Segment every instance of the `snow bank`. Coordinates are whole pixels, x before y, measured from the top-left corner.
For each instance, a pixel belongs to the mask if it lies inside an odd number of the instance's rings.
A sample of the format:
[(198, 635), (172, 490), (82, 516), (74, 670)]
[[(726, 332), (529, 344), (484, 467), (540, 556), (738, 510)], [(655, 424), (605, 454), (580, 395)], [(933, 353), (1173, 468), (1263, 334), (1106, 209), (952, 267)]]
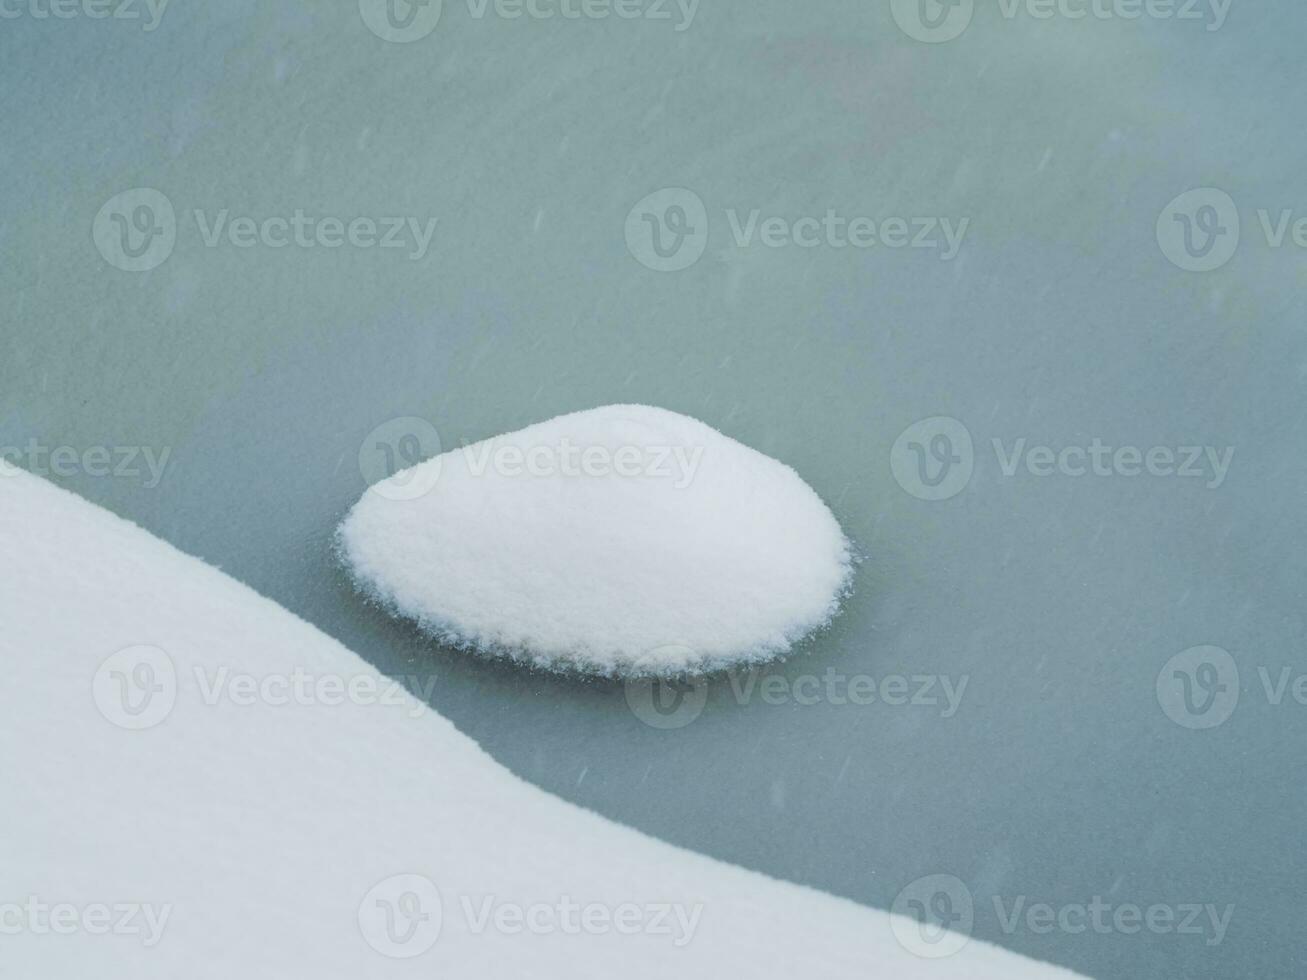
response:
[(829, 509), (792, 469), (686, 416), (648, 406), (614, 405), (562, 416), (434, 457), (371, 487), (341, 525), (338, 542), (362, 589), (447, 642), (544, 666), (610, 675), (674, 674), (772, 658), (833, 617), (850, 575), (849, 545)]
[(890, 925), (917, 924), (679, 850), (553, 798), (511, 776), (445, 721), (399, 691), (344, 647), (230, 578), (84, 501), (26, 474), (0, 476), (0, 651), (7, 673), (0, 691), (0, 773), (7, 804), (0, 809), (0, 941), (6, 975), (33, 977), (233, 978), (498, 977), (615, 977), (1030, 978), (1068, 975), (974, 940), (944, 960), (919, 959), (898, 943)]

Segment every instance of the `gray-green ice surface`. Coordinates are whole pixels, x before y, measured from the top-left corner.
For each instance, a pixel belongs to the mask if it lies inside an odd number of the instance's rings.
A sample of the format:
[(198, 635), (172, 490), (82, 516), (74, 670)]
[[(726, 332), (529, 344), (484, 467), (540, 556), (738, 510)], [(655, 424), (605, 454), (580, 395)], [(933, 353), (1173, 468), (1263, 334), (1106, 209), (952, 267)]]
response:
[[(1303, 6), (1294, 0), (1173, 5), (1176, 16), (1036, 17), (1022, 4), (979, 4), (962, 34), (938, 44), (908, 3), (702, 0), (691, 20), (673, 3), (667, 19), (501, 17), (495, 6), (447, 0), (435, 29), (409, 42), (387, 41), (381, 6), (236, 1), (169, 4), (158, 20), (42, 17), (28, 4), (0, 23), (0, 243), (0, 443), (16, 460), (237, 576), (408, 683), (513, 771), (566, 798), (680, 845), (884, 908), (914, 899), (917, 878), (974, 916), (973, 935), (1103, 978), (1302, 976), (1305, 705), (1304, 544), (1307, 346), (1302, 320), (1307, 204)], [(718, 677), (659, 714), (639, 689), (547, 677), (442, 649), (358, 599), (328, 553), (332, 528), (369, 481), (430, 438), (389, 420), (422, 417), (449, 448), (561, 413), (611, 402), (644, 402), (687, 413), (798, 469), (868, 556), (844, 614), (797, 657), (756, 677)], [(167, 462), (156, 485), (143, 450)]]

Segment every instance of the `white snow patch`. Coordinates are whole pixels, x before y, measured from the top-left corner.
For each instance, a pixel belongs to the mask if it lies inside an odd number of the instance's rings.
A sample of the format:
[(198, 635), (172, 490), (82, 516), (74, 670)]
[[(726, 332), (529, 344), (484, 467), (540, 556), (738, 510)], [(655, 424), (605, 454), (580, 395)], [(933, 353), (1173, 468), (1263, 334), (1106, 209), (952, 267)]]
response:
[(817, 494), (790, 468), (685, 415), (647, 406), (614, 405), (566, 415), (435, 456), (374, 485), (349, 513), (338, 531), (340, 550), (362, 589), (448, 643), (553, 669), (628, 676), (696, 672), (773, 658), (831, 619), (850, 580), (850, 547), (836, 520)]
[[(566, 803), (516, 779), (446, 721), (406, 694), (377, 700), (389, 681), (341, 645), (234, 580), (63, 490), (22, 472), (0, 478), (0, 651), (7, 672), (0, 690), (0, 778), (12, 804), (0, 808), (0, 904), (5, 975), (29, 977), (131, 976), (139, 980), (311, 977), (315, 980), (422, 977), (825, 978), (829, 980), (1023, 980), (1072, 976), (956, 933), (961, 949), (942, 959), (919, 959), (895, 938), (915, 939), (916, 922), (673, 848)], [(306, 698), (268, 682), (299, 675), (315, 679)]]

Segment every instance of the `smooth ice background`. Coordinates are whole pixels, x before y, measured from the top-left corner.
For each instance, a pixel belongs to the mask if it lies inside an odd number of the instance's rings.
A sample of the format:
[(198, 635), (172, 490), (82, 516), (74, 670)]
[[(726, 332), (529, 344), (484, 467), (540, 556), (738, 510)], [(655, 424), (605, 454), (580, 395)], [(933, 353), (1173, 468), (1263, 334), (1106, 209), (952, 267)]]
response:
[[(557, 794), (678, 844), (881, 907), (922, 874), (957, 874), (976, 895), (976, 936), (1101, 977), (1291, 977), (1302, 973), (1302, 745), (1307, 708), (1266, 703), (1256, 667), (1305, 669), (1302, 559), (1307, 342), (1302, 329), (1303, 252), (1258, 240), (1254, 209), (1305, 208), (1302, 44), (1307, 12), (1293, 0), (1235, 4), (1222, 31), (1171, 21), (1006, 21), (985, 4), (963, 38), (933, 47), (905, 38), (882, 2), (703, 2), (688, 31), (667, 22), (477, 19), (451, 1), (432, 36), (405, 46), (369, 34), (355, 4), (172, 4), (152, 34), (133, 21), (21, 18), (0, 22), (0, 244), (0, 444), (171, 447), (163, 484), (77, 475), (57, 481), (225, 569), (394, 673), (436, 679), (432, 704), (517, 773)], [(846, 615), (780, 674), (969, 674), (961, 710), (948, 720), (929, 707), (738, 703), (727, 681), (714, 681), (704, 714), (681, 730), (655, 731), (630, 712), (620, 686), (564, 681), (449, 653), (358, 602), (326, 553), (331, 528), (365, 486), (357, 461), (363, 437), (388, 418), (425, 416), (451, 446), (614, 400), (648, 402), (691, 414), (798, 469), (869, 555)], [(789, 215), (966, 215), (972, 227), (955, 262), (926, 251), (735, 248), (722, 209)], [(1087, 443), (1096, 436), (1114, 445), (1235, 445), (1234, 467), (1219, 490), (1182, 480), (1002, 477), (988, 442)], [(203, 247), (192, 209), (252, 215), (438, 216), (436, 239), (421, 262), (397, 250)], [(1220, 946), (1194, 936), (1003, 933), (989, 898), (1033, 902), (1234, 903), (1234, 918)], [(1223, 270), (1192, 275), (1167, 263), (1153, 235), (1158, 212), (1181, 191), (1211, 184), (1230, 192), (1244, 211), (1244, 244)], [(635, 202), (664, 186), (692, 187), (707, 204), (713, 228), (704, 258), (681, 273), (653, 273), (628, 253), (622, 227)], [(180, 217), (176, 251), (155, 271), (132, 275), (108, 266), (91, 243), (91, 220), (108, 197), (137, 185), (165, 192)], [(976, 475), (947, 503), (915, 500), (892, 479), (889, 448), (907, 424), (935, 414), (963, 419), (977, 442)], [(1162, 714), (1153, 686), (1174, 653), (1207, 642), (1231, 650), (1242, 671), (1243, 700), (1223, 727), (1190, 732)]]

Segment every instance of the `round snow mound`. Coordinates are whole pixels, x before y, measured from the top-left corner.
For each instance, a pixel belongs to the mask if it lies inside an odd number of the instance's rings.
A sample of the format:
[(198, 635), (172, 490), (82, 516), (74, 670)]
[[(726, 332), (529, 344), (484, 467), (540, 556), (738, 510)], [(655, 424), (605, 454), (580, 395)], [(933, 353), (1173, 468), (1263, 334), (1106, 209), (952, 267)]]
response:
[(775, 658), (834, 617), (851, 577), (851, 548), (829, 508), (792, 469), (687, 416), (648, 406), (613, 405), (566, 415), (441, 454), (373, 485), (338, 528), (338, 547), (361, 590), (447, 643), (552, 669), (613, 676), (665, 676), (700, 672)]

